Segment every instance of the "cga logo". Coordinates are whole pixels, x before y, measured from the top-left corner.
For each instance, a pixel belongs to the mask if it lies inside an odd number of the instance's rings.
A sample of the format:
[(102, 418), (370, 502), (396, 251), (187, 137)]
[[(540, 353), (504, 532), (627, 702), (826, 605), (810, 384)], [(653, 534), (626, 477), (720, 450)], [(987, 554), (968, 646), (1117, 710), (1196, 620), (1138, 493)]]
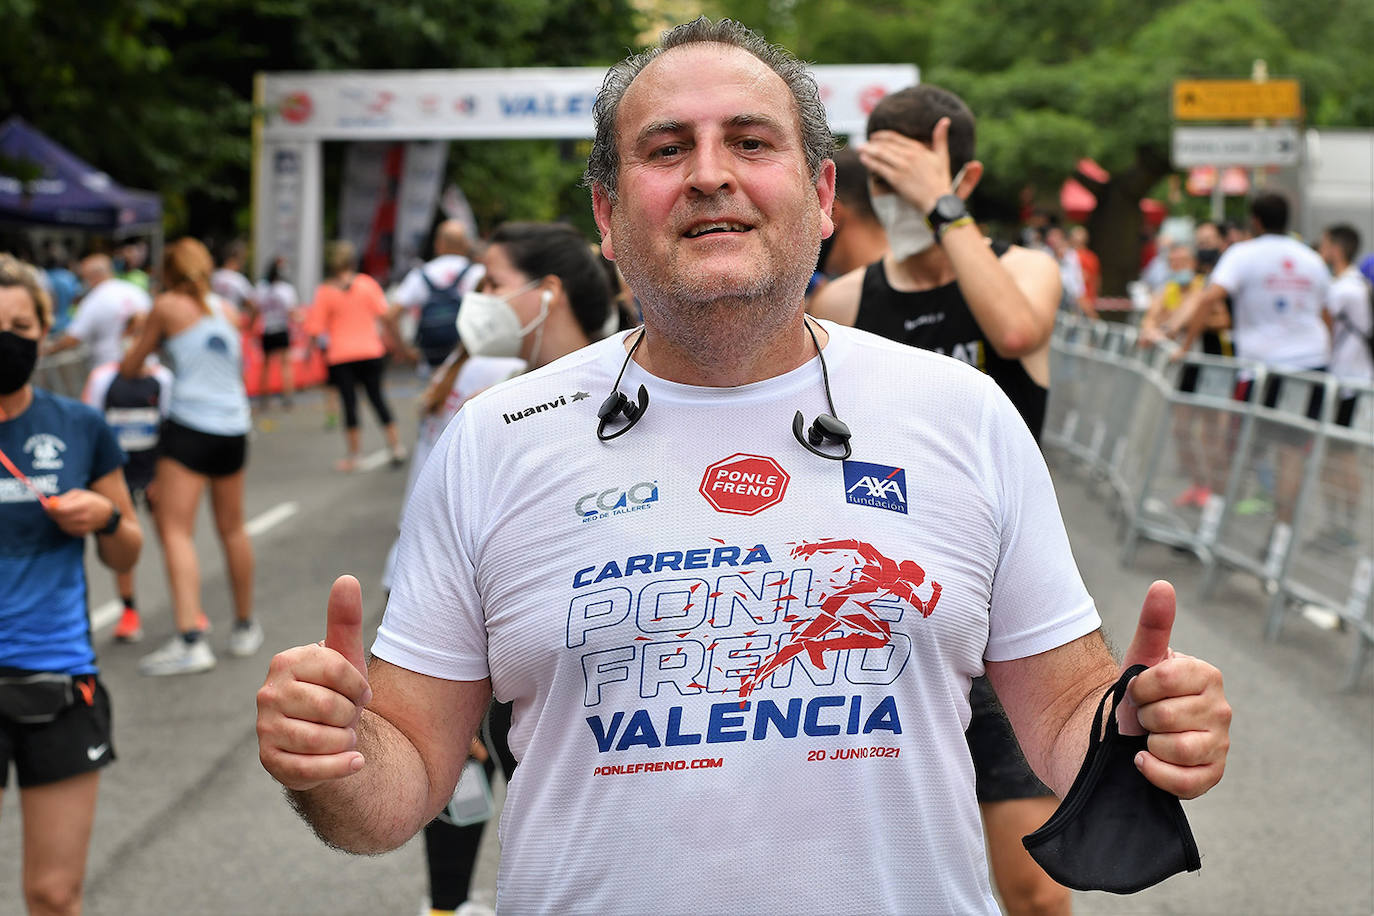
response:
[(863, 462), (843, 461), (847, 503), (881, 508), (907, 514), (907, 495), (904, 469)]
[(660, 498), (657, 482), (638, 482), (626, 489), (612, 488), (598, 492), (589, 493), (579, 498), (574, 507), (575, 513), (584, 523), (609, 517), (647, 509)]

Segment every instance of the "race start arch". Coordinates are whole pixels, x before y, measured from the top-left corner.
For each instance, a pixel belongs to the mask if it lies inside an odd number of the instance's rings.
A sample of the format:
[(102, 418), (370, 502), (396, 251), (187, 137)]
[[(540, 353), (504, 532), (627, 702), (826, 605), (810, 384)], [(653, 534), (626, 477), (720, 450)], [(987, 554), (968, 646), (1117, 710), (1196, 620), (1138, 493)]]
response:
[[(255, 82), (253, 189), (253, 245), (256, 276), (276, 256), (286, 257), (303, 301), (311, 296), (321, 273), (323, 202), (321, 144), (326, 141), (387, 141), (499, 139), (579, 139), (593, 137), (592, 107), (606, 72), (603, 68), (525, 68), (507, 69), (285, 73), (260, 73)], [(919, 70), (913, 65), (821, 65), (813, 67), (833, 132), (843, 135), (862, 135), (871, 108), (885, 94), (917, 83)]]

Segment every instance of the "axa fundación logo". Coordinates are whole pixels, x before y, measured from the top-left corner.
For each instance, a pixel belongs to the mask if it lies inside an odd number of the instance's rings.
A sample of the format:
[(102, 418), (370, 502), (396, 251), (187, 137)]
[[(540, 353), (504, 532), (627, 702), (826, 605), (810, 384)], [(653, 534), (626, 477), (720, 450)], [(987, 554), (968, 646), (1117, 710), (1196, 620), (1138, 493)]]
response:
[(845, 460), (843, 464), (846, 501), (853, 504), (880, 508), (908, 514), (905, 469), (864, 462)]
[(583, 523), (646, 510), (659, 500), (658, 481), (642, 481), (627, 487), (613, 487), (603, 490), (590, 492), (580, 497), (574, 504), (575, 513)]

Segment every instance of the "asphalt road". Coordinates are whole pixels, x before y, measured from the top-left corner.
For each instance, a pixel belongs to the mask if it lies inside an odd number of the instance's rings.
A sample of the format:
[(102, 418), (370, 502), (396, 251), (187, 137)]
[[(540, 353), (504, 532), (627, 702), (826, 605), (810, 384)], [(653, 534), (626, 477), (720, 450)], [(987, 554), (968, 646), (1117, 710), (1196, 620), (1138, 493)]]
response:
[[(222, 650), (231, 617), (229, 592), (206, 506), (200, 521), (205, 601), (221, 663), (204, 676), (146, 679), (136, 673), (137, 659), (172, 632), (161, 559), (150, 525), (138, 582), (148, 638), (138, 647), (112, 644), (107, 603), (113, 596), (112, 580), (91, 562), (97, 650), (115, 708), (117, 763), (104, 772), (88, 870), (87, 914), (401, 914), (416, 914), (425, 892), (423, 852), (417, 840), (384, 857), (360, 858), (329, 850), (294, 816), (257, 760), (253, 699), (274, 650), (323, 638), (324, 602), (332, 578), (347, 571), (360, 577), (372, 628), (381, 616), (380, 573), (394, 530), (405, 474), (382, 466), (345, 477), (329, 469), (343, 449), (339, 432), (324, 432), (321, 399), (307, 394), (292, 413), (261, 412), (250, 458), (246, 515), (256, 522), (256, 601), (268, 643), (254, 659), (234, 659)], [(1236, 712), (1230, 765), (1221, 786), (1185, 807), (1203, 856), (1203, 869), (1131, 897), (1077, 893), (1077, 913), (1214, 914), (1374, 914), (1374, 671), (1351, 693), (1339, 692), (1350, 645), (1348, 635), (1320, 629), (1296, 614), (1277, 643), (1262, 641), (1264, 597), (1240, 575), (1227, 581), (1205, 606), (1197, 599), (1197, 562), (1147, 542), (1129, 570), (1118, 564), (1115, 525), (1108, 500), (1066, 460), (1052, 460), (1074, 551), (1110, 632), (1124, 646), (1150, 580), (1174, 580), (1181, 599), (1174, 646), (1220, 665)], [(0, 814), (0, 913), (21, 912), (18, 793), (9, 791)], [(412, 381), (400, 372), (392, 376), (393, 404), (405, 442), (413, 439)], [(484, 895), (494, 886), (495, 844), (489, 842), (477, 876)], [(380, 434), (364, 412), (364, 454), (381, 449)]]

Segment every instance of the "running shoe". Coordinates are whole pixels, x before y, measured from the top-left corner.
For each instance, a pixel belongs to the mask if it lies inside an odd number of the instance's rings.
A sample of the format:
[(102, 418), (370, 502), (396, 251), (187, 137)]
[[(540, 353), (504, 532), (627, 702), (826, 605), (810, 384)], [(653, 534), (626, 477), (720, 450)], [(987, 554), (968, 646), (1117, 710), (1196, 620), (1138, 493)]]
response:
[(255, 619), (249, 621), (236, 621), (230, 633), (228, 650), (231, 655), (238, 657), (246, 657), (254, 655), (262, 645), (264, 640), (264, 631)]
[(1189, 506), (1201, 507), (1205, 506), (1207, 499), (1210, 495), (1210, 490), (1203, 486), (1193, 485), (1186, 489), (1176, 497), (1173, 503), (1175, 507), (1181, 508)]
[(1261, 494), (1238, 501), (1235, 507), (1236, 514), (1244, 516), (1273, 513), (1275, 506), (1272, 497), (1267, 494)]
[(143, 657), (139, 665), (139, 673), (146, 676), (168, 676), (203, 672), (212, 669), (216, 663), (216, 658), (203, 636), (194, 642), (189, 644), (177, 633), (163, 647)]
[(139, 613), (135, 608), (125, 607), (121, 617), (114, 629), (113, 636), (116, 641), (130, 643), (141, 641), (144, 635), (141, 625), (141, 619)]

